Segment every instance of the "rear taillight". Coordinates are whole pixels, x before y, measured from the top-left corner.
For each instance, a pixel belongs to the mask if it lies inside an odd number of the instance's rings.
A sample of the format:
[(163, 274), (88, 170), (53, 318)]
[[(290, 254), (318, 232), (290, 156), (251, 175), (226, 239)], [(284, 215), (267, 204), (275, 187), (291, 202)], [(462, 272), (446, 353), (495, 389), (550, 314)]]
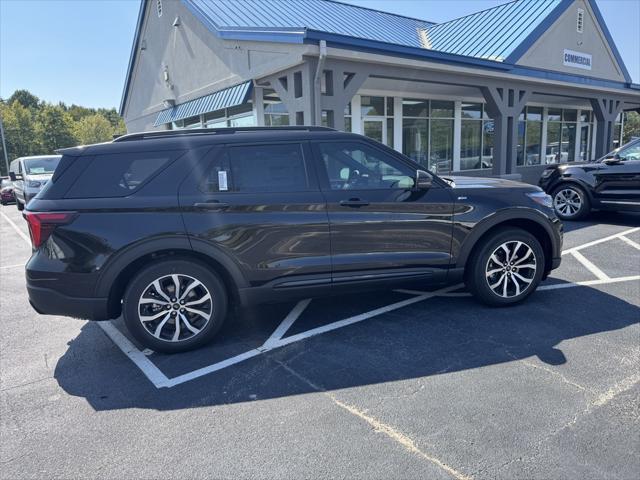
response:
[(36, 249), (42, 245), (49, 237), (55, 228), (60, 225), (64, 225), (70, 223), (76, 216), (76, 212), (33, 212), (25, 211), (23, 215), (28, 224), (33, 248)]

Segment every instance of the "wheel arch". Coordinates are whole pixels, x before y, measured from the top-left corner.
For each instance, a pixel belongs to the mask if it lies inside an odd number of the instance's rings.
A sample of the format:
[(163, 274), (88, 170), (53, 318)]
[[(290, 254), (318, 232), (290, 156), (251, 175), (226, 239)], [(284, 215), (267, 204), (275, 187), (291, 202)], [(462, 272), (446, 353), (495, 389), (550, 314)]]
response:
[(545, 256), (545, 275), (552, 270), (552, 263), (554, 256), (559, 256), (561, 252), (554, 252), (554, 234), (553, 230), (541, 213), (534, 210), (524, 210), (517, 213), (503, 213), (499, 212), (493, 216), (484, 220), (475, 226), (462, 245), (459, 256), (456, 263), (456, 267), (466, 267), (474, 248), (477, 244), (490, 236), (496, 231), (502, 228), (508, 227), (521, 228), (534, 236), (541, 243)]
[(568, 185), (573, 185), (579, 187), (587, 196), (592, 205), (594, 201), (593, 191), (592, 193), (592, 187), (588, 185), (584, 182), (576, 178), (568, 177), (561, 177), (553, 186), (548, 193), (551, 195), (560, 187)]
[(132, 247), (123, 252), (110, 262), (103, 272), (97, 284), (96, 291), (97, 296), (108, 299), (108, 310), (109, 318), (115, 318), (121, 314), (121, 299), (132, 277), (143, 268), (152, 263), (162, 259), (172, 258), (191, 259), (196, 262), (206, 265), (218, 274), (227, 288), (231, 300), (239, 300), (239, 289), (248, 287), (247, 283), (239, 267), (225, 254), (219, 249), (204, 242), (190, 242), (188, 238), (180, 237), (158, 239)]

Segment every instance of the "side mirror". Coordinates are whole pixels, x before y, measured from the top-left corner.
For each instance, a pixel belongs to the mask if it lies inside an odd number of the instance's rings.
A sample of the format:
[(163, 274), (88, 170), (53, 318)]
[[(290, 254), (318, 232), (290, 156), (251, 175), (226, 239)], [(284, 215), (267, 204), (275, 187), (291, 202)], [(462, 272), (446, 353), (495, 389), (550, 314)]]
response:
[(15, 172), (10, 171), (9, 174), (11, 181), (15, 182), (16, 181), (18, 180), (18, 177)]
[(433, 176), (429, 172), (422, 170), (416, 170), (415, 188), (417, 189), (424, 190), (428, 189), (432, 187), (433, 180)]
[(617, 153), (616, 154), (610, 157), (605, 158), (604, 161), (605, 164), (616, 164), (621, 162), (624, 161), (624, 158), (622, 157)]

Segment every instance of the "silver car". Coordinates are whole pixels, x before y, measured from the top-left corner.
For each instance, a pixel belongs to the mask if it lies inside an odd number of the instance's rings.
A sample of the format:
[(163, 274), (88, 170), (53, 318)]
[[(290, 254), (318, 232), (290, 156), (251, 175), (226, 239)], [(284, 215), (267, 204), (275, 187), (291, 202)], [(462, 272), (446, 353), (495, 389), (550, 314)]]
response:
[(42, 188), (51, 178), (60, 160), (61, 155), (50, 155), (48, 156), (37, 156), (21, 157), (12, 161), (10, 165), (10, 177), (13, 182), (17, 208), (22, 211), (30, 200), (35, 197)]

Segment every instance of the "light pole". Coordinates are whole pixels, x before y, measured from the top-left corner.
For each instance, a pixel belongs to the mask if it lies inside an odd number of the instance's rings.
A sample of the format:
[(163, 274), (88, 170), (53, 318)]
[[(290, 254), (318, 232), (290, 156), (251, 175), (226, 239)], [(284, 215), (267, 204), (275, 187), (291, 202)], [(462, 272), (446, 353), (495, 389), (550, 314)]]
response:
[(2, 141), (2, 145), (4, 158), (6, 169), (6, 174), (9, 175), (9, 168), (10, 170), (9, 164), (6, 146), (4, 130), (2, 118), (2, 115), (0, 115), (0, 136)]

